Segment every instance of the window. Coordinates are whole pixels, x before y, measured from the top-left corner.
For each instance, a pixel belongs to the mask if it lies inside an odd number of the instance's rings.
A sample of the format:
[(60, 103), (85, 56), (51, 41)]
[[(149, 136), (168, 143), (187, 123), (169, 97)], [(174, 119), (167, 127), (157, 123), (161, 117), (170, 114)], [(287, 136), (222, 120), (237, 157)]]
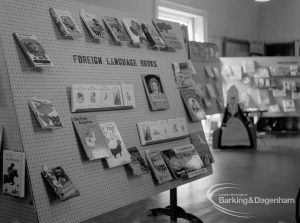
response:
[(206, 37), (207, 34), (206, 29), (206, 11), (199, 10), (182, 5), (170, 2), (163, 0), (156, 0), (155, 3), (156, 17), (160, 19), (166, 20), (179, 23), (179, 24), (184, 25), (188, 27), (189, 40), (192, 41), (204, 42), (207, 38)]

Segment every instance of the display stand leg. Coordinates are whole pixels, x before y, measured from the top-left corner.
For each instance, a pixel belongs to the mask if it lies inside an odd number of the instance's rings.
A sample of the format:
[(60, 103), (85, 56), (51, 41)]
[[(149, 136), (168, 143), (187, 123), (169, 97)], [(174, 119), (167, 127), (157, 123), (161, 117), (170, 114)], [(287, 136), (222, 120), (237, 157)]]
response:
[(154, 217), (162, 215), (165, 215), (170, 216), (171, 221), (176, 222), (178, 217), (189, 221), (192, 223), (203, 223), (203, 221), (199, 219), (199, 218), (192, 214), (185, 212), (185, 210), (177, 205), (177, 188), (174, 188), (170, 190), (170, 205), (164, 208), (157, 208), (151, 209), (147, 211), (149, 216), (153, 216)]

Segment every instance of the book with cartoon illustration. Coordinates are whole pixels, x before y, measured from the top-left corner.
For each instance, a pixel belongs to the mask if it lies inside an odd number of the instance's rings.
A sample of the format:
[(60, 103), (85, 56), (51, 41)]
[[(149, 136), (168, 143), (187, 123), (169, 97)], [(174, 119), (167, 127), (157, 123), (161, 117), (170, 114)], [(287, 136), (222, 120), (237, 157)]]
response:
[(99, 107), (110, 107), (123, 106), (123, 102), (121, 86), (117, 85), (102, 85), (104, 86), (99, 86)]
[(77, 117), (73, 117), (72, 120), (74, 126), (77, 133), (78, 138), (79, 138), (83, 149), (84, 149), (85, 153), (89, 160), (92, 160), (96, 159), (109, 157), (111, 156), (110, 149), (109, 149), (107, 144), (106, 139), (99, 126), (96, 116), (79, 116)]
[(178, 88), (184, 88), (191, 87), (193, 84), (193, 82), (190, 69), (189, 64), (188, 62), (176, 63), (178, 62), (173, 62), (172, 65), (174, 73), (176, 83)]
[(161, 153), (167, 165), (170, 172), (175, 179), (182, 178), (187, 176), (187, 174), (181, 163), (174, 150), (172, 149), (169, 149), (161, 151)]
[(142, 29), (140, 24), (136, 19), (130, 18), (122, 18), (122, 22), (125, 28), (125, 29), (131, 40), (131, 43), (135, 46), (143, 46), (148, 44), (147, 38), (146, 37)]
[(117, 127), (115, 122), (110, 122), (108, 123), (102, 123), (101, 122), (100, 127), (105, 137), (112, 156), (106, 158), (107, 163), (110, 169), (111, 168), (126, 164), (131, 162), (131, 157), (125, 145)]
[(150, 46), (160, 48), (164, 48), (166, 47), (166, 43), (165, 42), (157, 31), (156, 28), (151, 25), (146, 24), (142, 23), (141, 26), (142, 29), (150, 45)]
[(51, 7), (49, 10), (52, 17), (55, 22), (60, 30), (62, 32), (63, 36), (67, 37), (71, 36), (72, 37), (81, 36), (83, 35), (81, 31), (79, 30), (78, 26), (73, 18), (71, 14), (68, 10), (53, 8)]
[(9, 150), (3, 150), (3, 168), (2, 189), (3, 193), (6, 194), (19, 197), (24, 197), (25, 195), (25, 153), (21, 152), (17, 152)]
[(123, 83), (121, 84), (123, 100), (124, 106), (130, 106), (134, 107), (136, 106), (135, 101), (134, 89), (132, 84), (127, 84)]
[(50, 59), (48, 55), (43, 47), (39, 42), (36, 36), (32, 34), (17, 33), (13, 33), (13, 35), (21, 48), (22, 51), (32, 66), (37, 67), (42, 67), (53, 66), (53, 64)]
[(128, 152), (130, 153), (132, 162), (127, 165), (130, 167), (130, 168), (133, 175), (138, 176), (145, 174), (150, 173), (150, 170), (146, 162), (142, 156), (141, 155), (137, 148), (138, 147), (130, 147), (132, 148), (128, 148)]
[(38, 121), (40, 125), (43, 129), (56, 129), (64, 127), (57, 112), (55, 107), (53, 105), (49, 100), (43, 100), (35, 98), (28, 100), (28, 103), (31, 109)]
[(72, 85), (71, 90), (71, 108), (72, 112), (76, 112), (77, 110), (84, 109), (88, 108), (88, 102), (87, 104), (88, 98), (87, 100), (88, 94), (88, 90), (87, 92), (88, 85)]
[(296, 110), (295, 103), (293, 99), (283, 99), (282, 102), (283, 111), (286, 112), (295, 112)]
[(114, 41), (118, 43), (125, 42), (130, 42), (130, 40), (127, 34), (122, 25), (117, 18), (112, 17), (108, 16), (104, 16), (103, 19), (104, 23), (109, 31)]

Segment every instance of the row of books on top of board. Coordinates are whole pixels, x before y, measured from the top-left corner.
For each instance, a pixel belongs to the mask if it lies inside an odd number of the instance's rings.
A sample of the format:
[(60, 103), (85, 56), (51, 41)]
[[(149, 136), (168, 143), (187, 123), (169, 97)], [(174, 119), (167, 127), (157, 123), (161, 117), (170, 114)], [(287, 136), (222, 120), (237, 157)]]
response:
[(217, 61), (219, 60), (220, 54), (218, 46), (214, 43), (190, 41), (188, 43), (188, 47), (189, 57), (191, 60), (200, 61), (210, 62)]

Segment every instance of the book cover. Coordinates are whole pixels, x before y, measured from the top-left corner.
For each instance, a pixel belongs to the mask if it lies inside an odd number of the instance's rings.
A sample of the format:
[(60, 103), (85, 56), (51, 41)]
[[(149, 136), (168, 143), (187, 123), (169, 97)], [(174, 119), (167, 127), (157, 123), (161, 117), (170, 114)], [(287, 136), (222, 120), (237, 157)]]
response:
[(103, 134), (99, 126), (96, 116), (81, 116), (77, 117), (73, 117), (72, 120), (73, 123), (78, 136), (80, 140), (82, 146), (89, 160), (92, 160), (102, 158), (110, 157), (111, 155), (110, 150), (108, 147), (105, 136)]
[(181, 132), (179, 126), (178, 119), (176, 118), (174, 119), (168, 119), (168, 124), (170, 127), (172, 134), (173, 137), (177, 137), (181, 136)]
[(182, 44), (178, 38), (174, 28), (177, 24), (178, 26), (178, 30), (180, 30), (180, 26), (178, 23), (170, 22), (165, 20), (157, 19), (152, 19), (153, 23), (166, 43), (167, 47), (179, 49), (183, 49), (183, 48)]
[(296, 91), (296, 81), (294, 80), (283, 80), (282, 82), (284, 92), (285, 91)]
[(212, 98), (216, 98), (216, 94), (214, 89), (212, 85), (213, 84), (206, 84), (206, 88), (208, 93), (211, 99)]
[(28, 103), (30, 107), (38, 121), (40, 125), (43, 129), (54, 129), (61, 128), (64, 126), (63, 125), (57, 112), (55, 108), (52, 103), (48, 100), (43, 100), (34, 98), (28, 100)]
[(201, 105), (201, 98), (196, 94), (195, 89), (181, 89), (180, 92), (181, 96), (187, 110), (188, 110), (190, 117), (193, 122), (199, 121), (203, 119), (206, 119), (206, 115)]
[(230, 68), (231, 66), (232, 73), (230, 77), (231, 80), (241, 80), (242, 78), (242, 71), (241, 66), (237, 65), (231, 65)]
[(142, 23), (141, 26), (142, 29), (150, 45), (150, 46), (160, 48), (164, 48), (166, 47), (166, 43), (165, 42), (157, 31), (156, 28), (150, 25)]
[(161, 130), (164, 137), (165, 138), (170, 138), (174, 137), (171, 127), (169, 125), (167, 120), (158, 120), (157, 122), (159, 123), (160, 127)]
[(110, 122), (108, 123), (102, 123), (101, 122), (100, 127), (106, 139), (109, 148), (111, 152), (112, 156), (106, 158), (107, 163), (110, 168), (126, 164), (131, 162), (131, 157), (125, 145), (117, 127), (115, 123), (116, 122)]
[(292, 91), (292, 95), (291, 93), (292, 99), (296, 100), (294, 99), (300, 99), (300, 91)]
[(14, 33), (12, 34), (15, 38), (22, 51), (32, 66), (37, 67), (42, 67), (53, 66), (53, 64), (50, 59), (48, 55), (41, 44), (39, 43), (37, 38), (36, 36), (32, 34)]
[(125, 29), (131, 40), (131, 43), (136, 46), (143, 46), (148, 44), (147, 38), (146, 37), (142, 29), (140, 24), (136, 19), (130, 18), (122, 18), (122, 22), (125, 28)]
[(121, 86), (117, 85), (102, 85), (104, 86), (99, 86), (99, 103), (100, 107), (110, 107), (121, 106), (124, 104), (123, 101)]
[(282, 111), (280, 109), (280, 108), (279, 104), (275, 104), (273, 105), (269, 105), (268, 110), (268, 112), (274, 112), (274, 113)]
[(87, 86), (88, 85), (72, 85), (71, 90), (71, 110), (72, 112), (76, 112), (77, 110), (84, 109), (88, 108), (87, 97), (88, 97)]
[(215, 77), (218, 79), (222, 78), (221, 77), (220, 71), (218, 67), (212, 67), (213, 72)]
[[(204, 97), (203, 96), (202, 100), (205, 107), (206, 108), (210, 108), (213, 104), (212, 103), (208, 98)], [(206, 119), (205, 117), (204, 119)]]
[(189, 66), (188, 62), (176, 63), (178, 62), (173, 62), (172, 65), (174, 73), (176, 83), (178, 88), (182, 88), (191, 87), (193, 84), (193, 82)]
[(244, 60), (243, 62), (242, 60), (242, 65), (243, 73), (254, 73), (255, 71), (255, 62), (252, 60)]
[(208, 169), (204, 168), (204, 165), (199, 155), (192, 144), (190, 144), (183, 146), (174, 148), (174, 150), (181, 163), (187, 174), (188, 178), (191, 178), (196, 176), (207, 172), (207, 170)]
[(207, 77), (214, 78), (215, 76), (211, 66), (207, 66), (209, 65), (205, 66), (205, 72), (207, 76)]
[(172, 149), (167, 149), (169, 150), (165, 150), (161, 151), (161, 153), (167, 165), (169, 170), (173, 177), (173, 178), (177, 179), (182, 178), (187, 176), (187, 174), (181, 163), (174, 150)]
[(16, 152), (9, 150), (3, 150), (3, 176), (2, 180), (3, 180), (2, 190), (4, 194), (8, 194), (13, 196), (22, 197), (22, 199), (25, 195), (25, 153), (20, 152)]
[(224, 64), (223, 63), (221, 70), (221, 74), (225, 77), (231, 77), (233, 72), (230, 65)]
[(158, 184), (161, 184), (172, 180), (172, 177), (170, 173), (164, 160), (160, 151), (146, 150), (145, 152), (145, 156), (151, 169), (154, 176)]
[(200, 61), (216, 61), (218, 60), (220, 55), (218, 47), (215, 43), (206, 43), (191, 41), (189, 41), (189, 45), (190, 59)]
[(285, 61), (280, 61), (282, 62), (278, 62), (277, 65), (277, 75), (280, 76), (290, 76), (290, 66), (293, 64), (297, 64), (297, 62)]
[(283, 99), (282, 101), (283, 111), (286, 112), (295, 112), (296, 110), (296, 109), (295, 105), (294, 100), (290, 99)]
[(68, 10), (59, 9), (55, 8), (50, 8), (49, 10), (51, 15), (61, 32), (62, 32), (63, 36), (67, 37), (72, 36), (72, 37), (81, 36), (83, 35), (81, 31), (80, 31), (71, 14)]
[(96, 15), (88, 12), (83, 9), (81, 9), (80, 12), (80, 16), (89, 32), (93, 39), (106, 40), (108, 37), (104, 27), (104, 25), (100, 19), (98, 19)]
[(188, 130), (186, 120), (185, 118), (177, 118), (178, 130), (179, 128), (180, 135), (188, 135)]
[(148, 101), (150, 105), (151, 110), (155, 111), (158, 110), (164, 110), (169, 109), (169, 105), (167, 97), (164, 89), (162, 83), (161, 79), (159, 75), (151, 74), (142, 74), (142, 79), (144, 87), (145, 90), (147, 95)]
[(290, 72), (291, 76), (297, 76), (298, 75), (298, 71), (299, 67), (297, 63), (293, 64), (291, 64), (290, 67)]
[(265, 105), (271, 104), (270, 103), (269, 90), (263, 89), (258, 89), (258, 104)]
[(131, 170), (133, 175), (138, 176), (145, 174), (150, 173), (150, 170), (146, 162), (141, 155), (138, 150), (137, 147), (130, 147), (132, 148), (128, 148), (128, 151), (131, 156), (131, 158), (132, 162), (128, 164)]
[(277, 72), (277, 66), (269, 66), (270, 76), (273, 77), (278, 75)]
[(130, 42), (130, 40), (125, 31), (123, 27), (119, 22), (117, 18), (112, 17), (108, 16), (105, 16), (104, 18), (103, 16), (103, 20), (110, 33), (112, 36), (114, 41), (119, 43), (120, 42)]
[(147, 143), (160, 140), (165, 139), (166, 135), (165, 137), (164, 129), (162, 129), (160, 123), (157, 121), (151, 121), (147, 122), (141, 122), (137, 124), (140, 138), (141, 142), (142, 145), (146, 145)]
[(288, 94), (285, 93), (287, 92), (281, 89), (273, 89), (272, 91), (273, 97), (284, 97)]
[(59, 198), (60, 200), (64, 201), (69, 199), (80, 195), (80, 193), (76, 187), (65, 172), (62, 167), (59, 166), (51, 169), (45, 166), (43, 166), (43, 170), (41, 173), (45, 180)]
[(122, 90), (123, 102), (125, 106), (129, 106), (136, 107), (135, 101), (134, 90), (133, 86), (132, 84), (128, 84), (122, 83), (121, 86)]
[(87, 108), (98, 108), (99, 106), (99, 104), (101, 104), (99, 92), (99, 86), (97, 85), (93, 85), (93, 84), (91, 85), (86, 85), (86, 99), (85, 101)]
[(269, 78), (270, 76), (270, 75), (268, 67), (259, 67), (261, 68), (257, 68), (255, 73), (254, 76), (254, 77), (263, 78)]

